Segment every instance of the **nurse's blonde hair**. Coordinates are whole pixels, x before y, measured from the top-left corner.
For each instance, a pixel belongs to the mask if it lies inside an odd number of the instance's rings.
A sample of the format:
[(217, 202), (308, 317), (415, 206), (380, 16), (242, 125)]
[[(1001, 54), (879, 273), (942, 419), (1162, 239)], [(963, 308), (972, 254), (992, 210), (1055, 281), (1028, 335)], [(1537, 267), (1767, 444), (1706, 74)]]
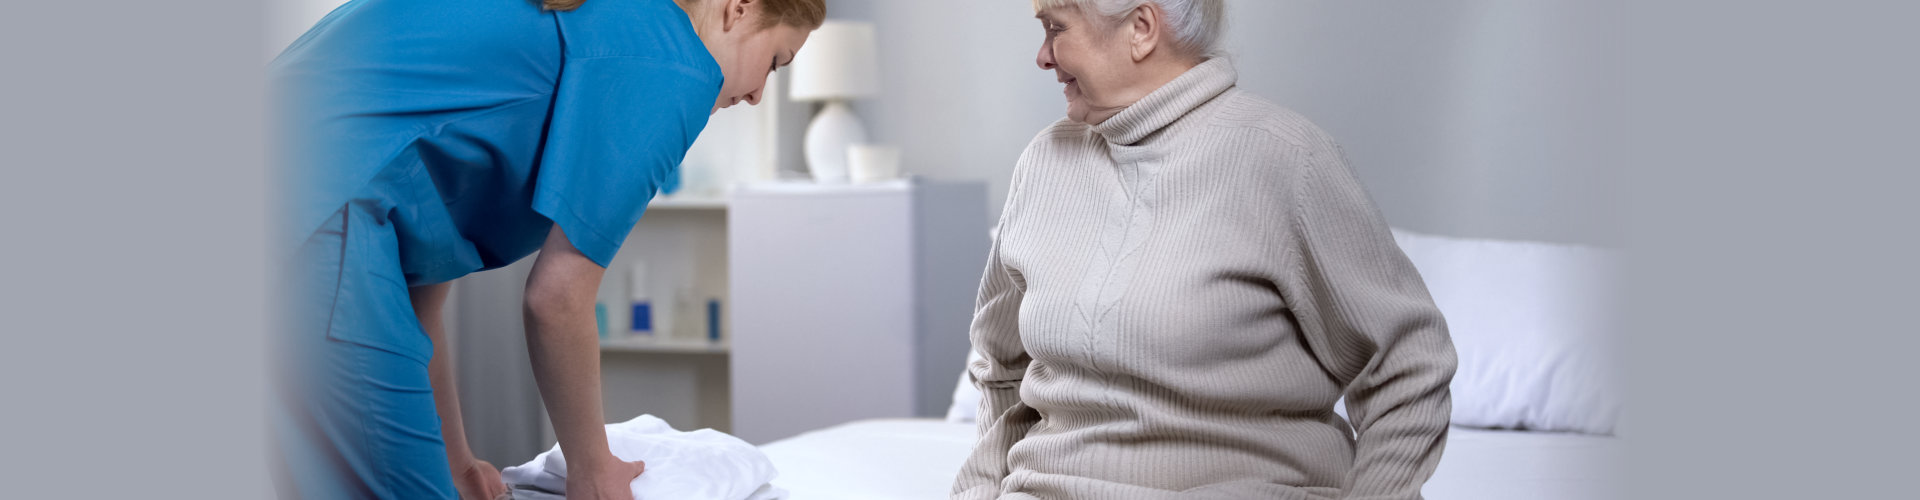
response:
[(1049, 9), (1065, 7), (1084, 8), (1109, 20), (1115, 20), (1146, 3), (1155, 3), (1165, 12), (1167, 28), (1174, 36), (1175, 47), (1193, 55), (1210, 58), (1221, 55), (1220, 42), (1224, 26), (1224, 0), (1033, 0), (1033, 6), (1036, 13)]
[[(805, 30), (817, 29), (824, 23), (826, 14), (825, 0), (756, 0), (763, 15), (755, 29), (765, 29), (782, 24)], [(568, 11), (576, 9), (588, 0), (539, 0), (543, 9), (555, 11)], [(674, 0), (683, 9), (690, 11), (710, 0)]]

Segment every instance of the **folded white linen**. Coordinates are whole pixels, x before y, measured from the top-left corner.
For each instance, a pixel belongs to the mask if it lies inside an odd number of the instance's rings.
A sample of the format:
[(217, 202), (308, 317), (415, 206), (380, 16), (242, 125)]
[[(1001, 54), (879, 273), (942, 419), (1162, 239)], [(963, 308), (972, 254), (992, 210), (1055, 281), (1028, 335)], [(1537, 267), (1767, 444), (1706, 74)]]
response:
[[(974, 384), (967, 370), (963, 368), (959, 377), (945, 421), (952, 423), (976, 423), (978, 409), (982, 395)], [(969, 366), (984, 359), (977, 351), (971, 349), (965, 365)]]
[[(558, 493), (552, 493), (523, 486), (510, 488), (509, 494), (503, 500), (566, 500), (566, 495)], [(768, 484), (763, 485), (745, 500), (786, 500), (789, 496), (786, 490)], [(644, 498), (636, 497), (637, 500), (647, 500)]]
[[(636, 500), (668, 499), (681, 500), (778, 500), (786, 497), (785, 491), (769, 486), (777, 472), (766, 456), (755, 447), (735, 437), (710, 429), (681, 432), (654, 416), (642, 415), (629, 421), (606, 426), (610, 451), (618, 458), (629, 461), (646, 461), (646, 471), (631, 484)], [(501, 472), (505, 483), (516, 491), (516, 499), (524, 492), (564, 494), (567, 470), (564, 454), (557, 445), (524, 464), (507, 468)]]

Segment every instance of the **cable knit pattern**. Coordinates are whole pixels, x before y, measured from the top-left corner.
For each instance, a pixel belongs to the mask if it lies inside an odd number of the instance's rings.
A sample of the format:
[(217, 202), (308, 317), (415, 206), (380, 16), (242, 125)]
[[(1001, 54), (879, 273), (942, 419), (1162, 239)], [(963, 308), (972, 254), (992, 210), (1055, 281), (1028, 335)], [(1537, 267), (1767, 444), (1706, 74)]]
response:
[[(1096, 127), (1062, 120), (1039, 134), (1019, 161), (980, 291), (970, 336), (985, 359), (968, 367), (982, 393), (981, 438), (953, 487), (955, 499), (1158, 499), (1162, 498), (1415, 499), (1442, 456), (1450, 408), (1448, 388), (1456, 362), (1443, 318), (1333, 140), (1301, 116), (1236, 89), (1237, 75), (1228, 62), (1215, 59), (1201, 64)], [(1345, 395), (1351, 423), (1334, 413), (1333, 404)]]

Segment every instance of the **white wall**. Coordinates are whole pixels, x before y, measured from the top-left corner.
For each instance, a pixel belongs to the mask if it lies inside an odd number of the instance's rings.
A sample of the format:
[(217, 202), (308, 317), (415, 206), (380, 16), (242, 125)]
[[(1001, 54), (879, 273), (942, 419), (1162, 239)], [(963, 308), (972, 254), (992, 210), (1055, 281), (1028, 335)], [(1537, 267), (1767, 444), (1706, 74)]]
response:
[[(1602, 144), (1587, 128), (1591, 116), (1614, 104), (1592, 97), (1603, 76), (1589, 66), (1601, 38), (1589, 16), (1596, 7), (1563, 1), (1374, 2), (1230, 0), (1227, 46), (1241, 72), (1243, 88), (1306, 114), (1339, 139), (1390, 222), (1398, 226), (1441, 234), (1603, 244), (1616, 243), (1616, 229), (1608, 217), (1609, 168), (1595, 159)], [(1063, 115), (1064, 104), (1052, 76), (1033, 65), (1042, 33), (1027, 0), (998, 0), (989, 2), (828, 0), (830, 17), (878, 22), (884, 96), (856, 103), (875, 140), (903, 145), (907, 171), (931, 177), (988, 181), (994, 216), (998, 214), (1013, 164), (1034, 133)]]
[[(1240, 70), (1243, 88), (1305, 113), (1341, 140), (1356, 168), (1390, 221), (1397, 226), (1441, 234), (1603, 244), (1617, 243), (1618, 227), (1609, 219), (1614, 166), (1598, 162), (1606, 146), (1590, 128), (1594, 116), (1620, 104), (1596, 97), (1609, 78), (1589, 64), (1600, 56), (1599, 5), (1567, 1), (1340, 2), (1333, 0), (1228, 0), (1230, 24), (1226, 43)], [(998, 216), (1013, 164), (1034, 133), (1064, 114), (1058, 85), (1032, 63), (1041, 35), (1028, 1), (828, 0), (830, 17), (878, 22), (884, 95), (855, 103), (874, 140), (904, 146), (906, 171), (934, 178), (987, 181), (992, 215)], [(275, 53), (343, 0), (273, 0), (269, 48)], [(799, 168), (797, 131), (782, 140), (782, 168)], [(784, 120), (784, 129), (801, 130), (804, 121)], [(807, 106), (788, 106), (802, 114)]]
[(338, 6), (344, 4), (348, 0), (269, 0), (266, 6), (267, 26), (266, 34), (268, 38), (263, 45), (268, 60), (276, 56), (309, 28)]
[(988, 185), (990, 213), (997, 220), (1014, 162), (1035, 134), (1065, 113), (1056, 82), (1033, 65), (1041, 33), (1027, 0), (956, 1), (827, 0), (829, 17), (877, 22), (883, 96), (856, 102), (853, 106), (865, 121), (872, 141), (897, 144), (903, 148), (903, 171), (941, 179), (985, 181)]

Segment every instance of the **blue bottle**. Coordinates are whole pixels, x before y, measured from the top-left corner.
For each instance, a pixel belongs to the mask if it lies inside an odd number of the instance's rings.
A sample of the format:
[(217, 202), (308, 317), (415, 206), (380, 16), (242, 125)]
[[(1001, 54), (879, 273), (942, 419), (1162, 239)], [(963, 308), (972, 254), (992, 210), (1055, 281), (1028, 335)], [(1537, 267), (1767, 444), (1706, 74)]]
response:
[(631, 314), (630, 331), (632, 335), (651, 336), (653, 332), (652, 323), (652, 312), (645, 264), (641, 262), (635, 262), (631, 270), (628, 288), (631, 301)]
[(710, 299), (707, 303), (707, 316), (709, 329), (708, 333), (709, 341), (717, 343), (721, 341), (721, 309), (719, 299)]

